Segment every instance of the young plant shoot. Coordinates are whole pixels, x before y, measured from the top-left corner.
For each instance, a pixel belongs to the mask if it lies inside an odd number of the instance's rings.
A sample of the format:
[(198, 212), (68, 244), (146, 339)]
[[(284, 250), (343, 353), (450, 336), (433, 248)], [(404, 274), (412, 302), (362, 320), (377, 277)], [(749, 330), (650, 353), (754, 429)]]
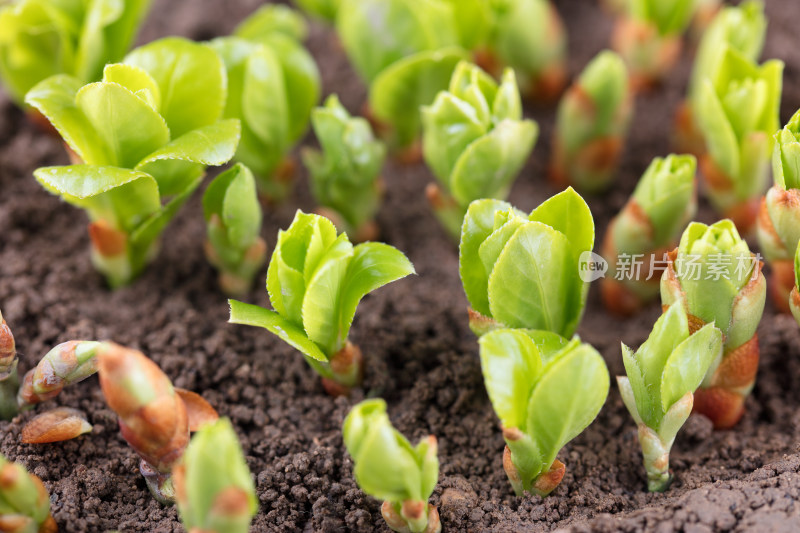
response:
[(759, 0), (746, 0), (737, 6), (727, 6), (717, 13), (707, 30), (703, 33), (694, 62), (687, 97), (679, 109), (676, 119), (675, 141), (678, 148), (682, 151), (701, 156), (705, 151), (703, 136), (698, 129), (698, 117), (701, 107), (700, 101), (704, 81), (717, 70), (727, 47), (733, 48), (750, 61), (757, 61), (763, 47), (767, 25), (763, 2)]
[(500, 77), (503, 66), (514, 69), (523, 93), (527, 98), (546, 101), (555, 100), (562, 91), (567, 81), (566, 59), (567, 53), (567, 36), (560, 16), (550, 0), (495, 0), (490, 2), (489, 33), (485, 50), (479, 50), (476, 56), (477, 62), (496, 77)]
[(464, 216), (470, 203), (481, 198), (506, 199), (512, 185), (532, 150), (538, 135), (538, 125), (532, 121), (523, 119), (521, 102), (513, 70), (506, 70), (500, 86), (480, 68), (462, 61), (455, 69), (448, 91), (439, 93), (431, 106), (422, 108), (423, 130), (423, 155), (439, 183), (429, 185), (426, 191), (429, 200), (442, 225), (455, 240), (459, 237)]
[(766, 294), (766, 282), (761, 270), (761, 262), (752, 254), (731, 220), (722, 220), (710, 226), (693, 221), (684, 232), (679, 246), (668, 255), (669, 261), (661, 280), (661, 296), (664, 309), (679, 301), (687, 313), (693, 333), (705, 324), (714, 323), (724, 334), (723, 357), (718, 363), (711, 366), (694, 398), (694, 410), (708, 417), (717, 429), (730, 428), (738, 422), (744, 411), (744, 402), (754, 385), (758, 366), (759, 350), (756, 330), (764, 309)]
[(67, 74), (84, 84), (101, 79), (105, 64), (121, 61), (136, 36), (137, 31), (149, 8), (151, 0), (98, 0), (90, 2), (83, 0), (13, 0), (0, 6), (0, 78), (15, 104), (23, 106), (26, 93), (37, 84), (54, 75)]
[(120, 433), (141, 458), (140, 470), (153, 496), (161, 503), (173, 502), (175, 498), (172, 470), (183, 455), (189, 440), (189, 432), (215, 421), (218, 417), (214, 409), (197, 394), (174, 388), (170, 380), (155, 363), (140, 352), (106, 341), (97, 350), (100, 384), (107, 404), (119, 417)]
[(437, 508), (427, 503), (437, 483), (439, 470), (437, 439), (433, 435), (423, 438), (415, 447), (393, 427), (386, 412), (386, 402), (381, 399), (364, 400), (352, 408), (343, 423), (343, 441), (354, 463), (353, 472), (356, 481), (361, 489), (370, 496), (383, 501), (381, 512), (388, 526), (397, 533), (437, 533), (442, 530)]
[(234, 429), (228, 419), (220, 419), (214, 423), (204, 426), (193, 436), (181, 460), (173, 470), (176, 501), (183, 525), (189, 532), (222, 533), (249, 533), (250, 523), (258, 508), (258, 502), (252, 477)]
[(773, 275), (770, 290), (775, 306), (783, 312), (789, 312), (790, 308), (789, 300), (791, 291), (795, 285), (794, 259), (793, 254), (800, 239), (800, 111), (798, 111), (784, 128), (775, 135), (775, 145), (772, 158), (774, 184), (761, 201), (757, 226), (757, 233), (760, 247), (771, 267)]
[(800, 287), (800, 244), (799, 242), (795, 253), (794, 262), (794, 268), (795, 284), (790, 294), (789, 306), (792, 314), (796, 321), (800, 324), (800, 289), (797, 288)]
[(586, 203), (573, 189), (569, 188), (547, 200), (527, 216), (503, 201), (487, 199), (475, 201), (470, 205), (464, 220), (460, 246), (459, 269), (462, 282), (470, 307), (469, 312), (470, 328), (478, 336), (497, 328), (509, 327), (547, 330), (565, 337), (573, 336), (581, 318), (589, 286), (580, 278), (579, 267), (581, 255), (592, 250), (594, 243), (594, 220)]
[(708, 151), (700, 161), (709, 199), (718, 212), (734, 221), (741, 233), (748, 234), (755, 224), (759, 208), (760, 197), (767, 185), (770, 158), (773, 148), (773, 135), (779, 128), (779, 110), (781, 95), (783, 63), (776, 59), (759, 66), (731, 47), (725, 49), (716, 72), (703, 82), (698, 101), (698, 122)]
[(312, 192), (320, 207), (319, 211), (335, 223), (340, 230), (353, 236), (354, 241), (361, 242), (377, 238), (378, 228), (374, 219), (380, 204), (381, 196), (380, 174), (385, 159), (386, 149), (382, 142), (375, 139), (369, 122), (359, 117), (352, 117), (340, 103), (335, 94), (326, 99), (325, 106), (316, 108), (312, 113), (311, 121), (322, 150), (305, 149), (302, 154), (304, 163), (308, 169)]
[(676, 302), (658, 319), (648, 339), (635, 353), (622, 343), (623, 361), (627, 377), (617, 376), (617, 382), (624, 402), (636, 423), (650, 492), (664, 492), (668, 487), (672, 478), (669, 469), (669, 453), (677, 433), (688, 418), (692, 409), (695, 391), (704, 379), (710, 366), (718, 362), (722, 354), (722, 332), (712, 324), (707, 324), (692, 335), (688, 318), (680, 302)]
[(33, 88), (26, 97), (27, 103), (40, 111), (55, 127), (72, 153), (74, 165), (36, 169), (34, 176), (47, 190), (62, 197), (66, 202), (86, 210), (90, 220), (89, 228), (93, 264), (106, 278), (112, 288), (130, 283), (156, 255), (162, 231), (201, 182), (206, 166), (223, 164), (233, 157), (241, 131), (237, 120), (220, 120), (225, 100), (226, 80), (221, 61), (209, 47), (178, 38), (166, 38), (136, 49), (120, 64), (107, 65), (101, 82), (84, 85), (78, 79), (63, 75), (51, 77)]
[(253, 175), (247, 167), (241, 164), (237, 164), (221, 174), (210, 183), (203, 196), (203, 207), (207, 230), (207, 239), (205, 243), (205, 253), (209, 262), (219, 270), (219, 284), (228, 295), (241, 296), (249, 291), (254, 277), (258, 271), (265, 263), (267, 247), (260, 235), (262, 220), (261, 206), (258, 200), (256, 184)]
[(603, 51), (591, 61), (574, 84), (563, 97), (558, 108), (554, 138), (554, 148), (550, 171), (551, 180), (559, 186), (571, 185), (588, 192), (597, 192), (608, 187), (615, 175), (627, 135), (632, 112), (632, 99), (625, 64), (619, 56), (609, 51)]
[(36, 476), (30, 473), (21, 465), (8, 460), (0, 453), (0, 531), (12, 533), (55, 533), (59, 530), (50, 512), (50, 497), (41, 480)]
[(546, 497), (562, 480), (566, 467), (556, 457), (563, 446), (578, 435), (594, 420), (607, 398), (609, 387), (609, 374), (603, 358), (595, 349), (576, 338), (569, 341), (551, 332), (519, 329), (499, 329), (486, 334), (479, 341), (482, 374), (490, 400), (500, 420), (506, 445), (503, 457), (503, 466), (517, 496), (522, 496), (524, 491)]
[(421, 127), (420, 106), (429, 105), (440, 91), (446, 90), (453, 71), (460, 60), (467, 59), (467, 51), (460, 47), (458, 27), (454, 13), (458, 8), (453, 3), (439, 0), (342, 0), (337, 19), (337, 30), (347, 55), (360, 76), (369, 86), (369, 115), (376, 123), (376, 129), (398, 153), (400, 158), (409, 161), (417, 159), (419, 155), (414, 146)]
[(18, 359), (14, 337), (10, 328), (0, 313), (0, 420), (9, 420), (15, 416), (18, 412), (16, 397), (20, 382), (17, 368), (18, 364)]
[(363, 367), (362, 355), (358, 347), (349, 342), (348, 335), (357, 306), (365, 295), (391, 282), (415, 273), (413, 266), (402, 252), (386, 244), (369, 242), (353, 246), (345, 233), (338, 235), (334, 224), (322, 216), (298, 212), (289, 228), (280, 232), (268, 269), (267, 288), (274, 311), (230, 299), (230, 322), (265, 328), (302, 353), (309, 364), (323, 379), (323, 386), (330, 395), (342, 395), (361, 383)]
[(297, 6), (309, 15), (330, 24), (335, 22), (341, 0), (293, 0)]
[(234, 159), (244, 164), (254, 173), (261, 194), (272, 201), (282, 201), (289, 192), (294, 172), (294, 164), (288, 157), (290, 150), (307, 131), (311, 111), (318, 102), (320, 93), (320, 76), (314, 60), (302, 44), (307, 34), (306, 24), (300, 15), (286, 6), (266, 5), (257, 11), (237, 28), (233, 36), (216, 39), (209, 44), (222, 58), (228, 78), (228, 94), (224, 112), (226, 118), (240, 119), (243, 133)]
[(632, 85), (636, 88), (646, 88), (660, 82), (671, 70), (679, 58), (682, 46), (682, 35), (693, 18), (697, 5), (697, 0), (628, 0), (625, 15), (619, 19), (612, 36), (613, 48), (624, 58), (630, 69)]
[(608, 272), (601, 282), (603, 300), (608, 310), (623, 316), (632, 315), (647, 303), (657, 298), (662, 270), (655, 267), (663, 261), (663, 256), (676, 245), (682, 231), (695, 215), (697, 205), (696, 194), (696, 158), (690, 155), (670, 155), (665, 158), (655, 158), (643, 175), (630, 199), (620, 212), (610, 223), (603, 244), (602, 253), (609, 265)]

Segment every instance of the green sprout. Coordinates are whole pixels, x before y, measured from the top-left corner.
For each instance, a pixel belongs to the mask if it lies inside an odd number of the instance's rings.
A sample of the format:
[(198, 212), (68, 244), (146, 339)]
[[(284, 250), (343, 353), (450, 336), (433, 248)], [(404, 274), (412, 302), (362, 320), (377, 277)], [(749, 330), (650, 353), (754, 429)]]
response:
[(756, 220), (760, 198), (767, 184), (770, 156), (773, 149), (773, 135), (779, 128), (779, 109), (781, 97), (783, 62), (776, 60), (769, 61), (760, 66), (729, 46), (724, 52), (717, 69), (712, 76), (704, 80), (698, 100), (698, 122), (708, 150), (701, 160), (701, 169), (706, 182), (708, 195), (713, 207), (725, 216), (733, 220), (742, 233), (748, 234)]
[(560, 186), (570, 184), (588, 192), (597, 192), (608, 187), (615, 176), (627, 135), (632, 112), (632, 102), (627, 70), (621, 58), (613, 52), (603, 51), (590, 62), (578, 79), (562, 98), (558, 108), (554, 138), (554, 148), (550, 171), (551, 179)]
[(364, 400), (352, 408), (343, 423), (343, 437), (345, 445), (354, 463), (353, 474), (360, 488), (369, 495), (383, 501), (381, 512), (390, 529), (400, 533), (437, 533), (442, 530), (437, 508), (427, 503), (438, 481), (439, 468), (437, 440), (433, 435), (423, 438), (415, 447), (393, 427), (386, 412), (386, 402), (381, 399)]
[(50, 500), (49, 495), (41, 480), (36, 476), (30, 473), (21, 465), (10, 461), (0, 454), (0, 514), (0, 531), (7, 531), (13, 533), (56, 533), (58, 529), (54, 520), (50, 513)]
[(27, 92), (39, 83), (53, 75), (68, 74), (84, 84), (101, 79), (105, 64), (121, 61), (135, 38), (140, 24), (150, 7), (151, 0), (100, 0), (89, 2), (85, 0), (13, 0), (0, 7), (0, 78), (17, 104), (22, 106)]
[(795, 284), (794, 266), (792, 253), (800, 240), (800, 110), (790, 120), (784, 128), (774, 135), (775, 145), (772, 158), (774, 184), (761, 202), (757, 224), (757, 234), (761, 250), (772, 268), (773, 278), (770, 288), (776, 307), (783, 312), (790, 312), (790, 294)]
[(695, 391), (704, 379), (709, 368), (722, 357), (722, 332), (711, 322), (692, 335), (686, 313), (680, 303), (676, 302), (658, 319), (646, 342), (635, 352), (622, 343), (623, 361), (627, 377), (617, 376), (617, 382), (624, 402), (637, 425), (650, 491), (663, 492), (668, 488), (672, 478), (669, 471), (669, 453), (677, 433), (688, 418), (692, 409)]
[(609, 387), (609, 374), (602, 356), (592, 347), (576, 338), (569, 341), (551, 332), (519, 329), (497, 329), (480, 338), (481, 367), (487, 391), (493, 407), (501, 422), (506, 446), (503, 458), (504, 468), (515, 492), (519, 497), (525, 491), (545, 497), (559, 485), (567, 467), (556, 458), (563, 446), (577, 436), (594, 420), (607, 398)]
[(673, 67), (679, 58), (682, 46), (681, 36), (690, 23), (697, 8), (697, 0), (628, 0), (626, 8), (626, 12), (619, 21), (612, 37), (613, 47), (624, 58), (630, 69), (632, 82), (635, 88), (649, 87), (662, 80)]
[(514, 181), (532, 150), (538, 135), (538, 125), (532, 121), (523, 119), (520, 97), (513, 71), (507, 70), (500, 85), (479, 68), (466, 62), (462, 62), (456, 67), (448, 91), (439, 93), (432, 105), (422, 108), (423, 130), (423, 155), (441, 186), (430, 185), (427, 191), (428, 197), (437, 216), (447, 231), (456, 239), (460, 234), (464, 216), (471, 201), (485, 198), (505, 199)]
[(40, 111), (56, 128), (73, 154), (74, 165), (40, 168), (34, 172), (36, 179), (49, 191), (88, 212), (93, 264), (114, 288), (130, 283), (156, 255), (160, 234), (201, 182), (207, 166), (224, 164), (234, 155), (241, 131), (237, 120), (220, 120), (225, 100), (226, 80), (220, 59), (209, 47), (178, 38), (166, 38), (135, 49), (122, 64), (106, 65), (102, 81), (85, 85), (77, 79), (64, 75), (51, 77), (33, 88), (26, 97), (27, 103)]
[(308, 14), (327, 23), (333, 23), (335, 22), (341, 0), (293, 0), (296, 5)]
[(422, 126), (418, 108), (431, 103), (439, 92), (446, 89), (452, 73), (459, 61), (467, 58), (467, 52), (459, 46), (458, 27), (453, 13), (455, 7), (451, 3), (439, 0), (342, 0), (337, 20), (337, 30), (347, 54), (361, 78), (369, 85), (369, 112), (380, 125), (379, 131), (388, 138), (391, 146), (401, 152), (402, 156), (409, 159), (414, 156), (413, 145)]
[(726, 6), (717, 13), (704, 33), (696, 55), (690, 80), (687, 98), (678, 111), (676, 130), (676, 142), (681, 149), (699, 156), (705, 152), (704, 140), (698, 129), (698, 115), (702, 106), (701, 99), (704, 81), (716, 71), (721, 62), (727, 47), (734, 49), (750, 61), (756, 61), (760, 55), (763, 47), (767, 25), (763, 2), (759, 0), (746, 0), (737, 6)]
[(794, 286), (789, 297), (789, 303), (791, 312), (796, 321), (800, 324), (800, 290), (797, 288), (800, 287), (800, 244), (799, 242), (795, 253), (794, 262)]
[(253, 480), (237, 437), (229, 420), (224, 418), (200, 429), (192, 438), (180, 462), (172, 471), (176, 494), (176, 501), (182, 522), (188, 531), (201, 531), (209, 533), (247, 533), (250, 529), (250, 523), (258, 508), (258, 501)]
[(569, 188), (547, 200), (527, 216), (503, 201), (487, 199), (473, 202), (466, 213), (461, 236), (459, 266), (462, 283), (471, 308), (469, 312), (471, 330), (480, 336), (493, 329), (505, 327), (548, 330), (566, 337), (572, 336), (581, 318), (589, 285), (580, 278), (579, 265), (582, 255), (592, 250), (594, 242), (594, 220), (586, 203), (573, 189)]
[(609, 265), (608, 272), (601, 282), (602, 293), (605, 305), (611, 311), (621, 315), (632, 315), (644, 305), (658, 296), (661, 270), (655, 276), (657, 262), (662, 261), (663, 255), (674, 248), (682, 231), (694, 216), (697, 207), (695, 174), (697, 164), (694, 156), (672, 154), (664, 158), (655, 158), (644, 173), (630, 199), (617, 216), (610, 222), (603, 244), (603, 255)]
[(310, 113), (320, 98), (320, 76), (314, 60), (302, 44), (307, 32), (306, 24), (298, 13), (284, 6), (266, 5), (257, 11), (237, 28), (233, 36), (213, 40), (210, 45), (222, 58), (228, 78), (228, 93), (223, 117), (239, 119), (242, 125), (242, 133), (235, 159), (249, 167), (255, 176), (261, 193), (273, 201), (280, 201), (288, 194), (293, 176), (293, 163), (287, 157), (290, 150), (304, 135), (308, 127)]
[(262, 220), (261, 207), (258, 200), (255, 180), (249, 169), (241, 164), (237, 164), (213, 180), (206, 190), (203, 197), (203, 207), (207, 228), (207, 240), (205, 244), (205, 252), (209, 262), (220, 271), (219, 281), (222, 288), (228, 295), (243, 295), (250, 289), (254, 277), (265, 261), (267, 248), (265, 241), (259, 236)]
[(336, 95), (331, 95), (326, 101), (324, 106), (313, 110), (311, 119), (314, 130), (321, 146), (321, 151), (306, 149), (303, 153), (303, 160), (309, 171), (312, 193), (327, 217), (335, 222), (336, 226), (359, 242), (375, 238), (378, 232), (374, 218), (380, 204), (381, 196), (380, 174), (385, 158), (386, 150), (384, 144), (375, 139), (369, 123), (363, 118), (351, 116), (340, 103)]
[(709, 418), (717, 429), (730, 428), (738, 422), (744, 411), (744, 401), (754, 386), (758, 366), (759, 350), (756, 330), (763, 312), (766, 296), (766, 282), (761, 270), (761, 262), (752, 254), (731, 220), (722, 220), (710, 226), (695, 222), (691, 223), (683, 233), (679, 246), (669, 256), (669, 262), (661, 280), (661, 300), (665, 307), (679, 301), (686, 311), (693, 331), (708, 323), (715, 323), (724, 334), (723, 356), (719, 364), (711, 366), (701, 387), (695, 395), (694, 409)]
[(367, 294), (391, 282), (415, 273), (413, 266), (402, 252), (386, 244), (370, 242), (352, 246), (346, 234), (337, 235), (336, 227), (327, 218), (298, 211), (287, 231), (281, 231), (268, 268), (267, 288), (274, 311), (233, 300), (229, 302), (231, 307), (230, 322), (265, 328), (302, 353), (311, 367), (323, 377), (323, 385), (331, 395), (347, 394), (351, 388), (362, 383), (363, 361), (360, 350), (349, 341), (348, 334), (359, 302)]

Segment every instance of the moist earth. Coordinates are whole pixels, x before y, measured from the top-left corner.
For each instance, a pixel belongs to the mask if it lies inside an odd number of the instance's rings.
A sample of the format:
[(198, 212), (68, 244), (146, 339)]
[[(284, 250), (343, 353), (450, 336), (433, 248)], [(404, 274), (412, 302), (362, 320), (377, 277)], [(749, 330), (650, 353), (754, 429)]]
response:
[[(369, 295), (359, 308), (351, 336), (367, 358), (364, 387), (349, 398), (329, 398), (300, 355), (264, 330), (226, 324), (228, 306), (201, 251), (205, 231), (198, 193), (166, 231), (160, 255), (135, 285), (111, 293), (90, 265), (85, 214), (44, 191), (31, 176), (36, 167), (68, 162), (60, 143), (37, 129), (0, 92), (0, 306), (17, 339), (23, 371), (29, 369), (52, 345), (71, 339), (110, 339), (140, 349), (155, 360), (178, 386), (198, 391), (234, 423), (256, 483), (260, 506), (253, 531), (386, 531), (377, 502), (357, 489), (339, 429), (349, 408), (364, 397), (385, 397), (394, 426), (414, 441), (430, 433), (438, 436), (441, 473), (432, 501), (438, 506), (445, 531), (740, 531), (800, 531), (800, 389), (793, 380), (800, 375), (800, 331), (791, 317), (776, 314), (769, 303), (759, 330), (761, 353), (759, 377), (743, 419), (733, 431), (713, 431), (707, 419), (694, 415), (678, 436), (671, 458), (676, 480), (665, 494), (648, 494), (635, 427), (614, 386), (598, 419), (558, 455), (568, 468), (560, 487), (549, 497), (515, 497), (502, 468), (503, 439), (482, 383), (476, 340), (467, 327), (466, 303), (458, 276), (457, 251), (429, 211), (423, 190), (432, 177), (423, 164), (404, 166), (389, 161), (385, 169), (386, 199), (378, 218), (383, 240), (406, 252), (419, 273)], [(40, 477), (51, 493), (52, 512), (62, 531), (183, 532), (175, 508), (160, 506), (147, 491), (135, 455), (119, 435), (115, 417), (102, 400), (96, 377), (65, 390), (49, 407), (59, 403), (84, 410), (94, 427), (91, 434), (66, 443), (38, 446), (20, 444), (20, 429), (35, 411), (0, 424), (0, 451)], [(678, 69), (661, 88), (637, 98), (632, 130), (614, 191), (588, 200), (595, 216), (599, 243), (610, 219), (624, 203), (652, 157), (669, 154), (673, 113), (684, 93), (692, 52), (687, 48)], [(228, 32), (261, 3), (255, 0), (156, 0), (141, 42), (172, 34), (206, 40)], [(622, 374), (619, 341), (635, 347), (643, 342), (660, 311), (657, 302), (634, 319), (620, 320), (605, 314), (594, 283), (579, 335), (603, 353), (612, 375)], [(800, 106), (800, 53), (794, 27), (800, 20), (800, 2), (768, 0), (770, 27), (764, 57), (777, 57), (787, 62), (781, 123)], [(556, 0), (570, 35), (570, 71), (573, 76), (608, 42), (614, 21), (591, 0)], [(366, 94), (331, 31), (314, 22), (308, 43), (321, 69), (325, 93), (337, 92), (350, 111), (361, 110)], [(541, 137), (509, 200), (526, 211), (556, 192), (545, 178), (554, 120), (553, 108), (530, 106), (525, 112), (541, 124)], [(294, 194), (284, 206), (266, 208), (263, 236), (273, 247), (278, 229), (288, 226), (296, 209), (313, 210), (304, 172), (300, 168)], [(262, 274), (246, 301), (268, 306)], [(703, 201), (697, 219), (714, 222), (715, 215)]]

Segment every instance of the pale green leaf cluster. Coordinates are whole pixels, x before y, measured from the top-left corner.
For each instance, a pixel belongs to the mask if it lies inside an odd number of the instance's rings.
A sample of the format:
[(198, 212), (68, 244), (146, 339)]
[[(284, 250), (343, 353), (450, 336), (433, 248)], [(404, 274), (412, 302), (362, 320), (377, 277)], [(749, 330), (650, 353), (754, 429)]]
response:
[(376, 139), (368, 122), (360, 117), (352, 117), (340, 103), (337, 96), (331, 95), (326, 101), (324, 106), (314, 109), (311, 117), (312, 125), (321, 147), (321, 151), (307, 150), (303, 153), (303, 161), (309, 170), (312, 193), (319, 204), (332, 209), (340, 214), (346, 226), (346, 232), (355, 232), (374, 218), (379, 206), (380, 199), (378, 179), (385, 159), (386, 149), (382, 142)]
[(665, 36), (681, 34), (689, 24), (695, 12), (698, 3), (697, 0), (628, 0), (627, 5), (628, 13), (634, 19), (648, 23), (657, 29), (660, 35)]
[(392, 426), (386, 411), (386, 402), (381, 399), (371, 399), (363, 401), (352, 408), (345, 419), (342, 430), (345, 445), (354, 463), (353, 473), (358, 485), (364, 492), (377, 499), (394, 503), (409, 501), (428, 501), (438, 480), (439, 466), (435, 441), (429, 438), (423, 439), (414, 447), (408, 440)]
[(100, 79), (106, 64), (120, 61), (128, 50), (150, 5), (150, 0), (13, 0), (0, 7), (0, 77), (14, 100), (21, 106), (27, 92), (41, 81), (58, 74), (66, 74), (75, 77), (83, 84)]
[(294, 0), (294, 3), (301, 9), (310, 15), (332, 24), (335, 20), (342, 0)]
[(470, 206), (465, 217), (461, 235), (459, 269), (465, 292), (473, 310), (507, 327), (547, 330), (569, 338), (574, 333), (582, 315), (588, 287), (579, 276), (579, 260), (582, 253), (592, 250), (594, 242), (594, 220), (587, 204), (571, 187), (547, 200), (526, 216), (506, 202), (488, 199), (475, 201)]
[(519, 329), (497, 329), (480, 338), (481, 366), (488, 395), (504, 429), (518, 428), (524, 436), (517, 440), (505, 439), (511, 451), (513, 462), (520, 474), (524, 490), (528, 490), (539, 475), (548, 471), (562, 447), (578, 435), (595, 419), (607, 397), (609, 386), (609, 374), (603, 358), (595, 349), (576, 338), (568, 340), (551, 332)]
[[(194, 434), (184, 453), (181, 463), (184, 469), (184, 497), (178, 497), (177, 504), (182, 522), (188, 531), (200, 530), (212, 533), (247, 533), (253, 516), (256, 514), (258, 506), (254, 483), (236, 434), (229, 419), (223, 418), (212, 424), (206, 425)], [(238, 512), (231, 512), (230, 506), (220, 505), (220, 498), (230, 498), (234, 496), (247, 501), (246, 507)]]
[(769, 61), (760, 66), (734, 49), (729, 47), (724, 52), (716, 70), (710, 77), (705, 79), (698, 99), (697, 118), (710, 155), (715, 165), (731, 181), (732, 190), (728, 193), (710, 191), (710, 199), (719, 208), (724, 209), (734, 204), (761, 194), (768, 178), (769, 158), (773, 148), (773, 135), (779, 128), (778, 115), (781, 97), (783, 62), (776, 60)]
[(262, 327), (267, 329), (304, 354), (311, 365), (326, 378), (331, 371), (318, 363), (328, 363), (329, 359), (345, 346), (357, 305), (365, 295), (386, 284), (414, 273), (414, 267), (400, 251), (386, 244), (369, 242), (353, 246), (345, 233), (338, 235), (335, 227), (327, 218), (298, 211), (288, 230), (280, 232), (268, 269), (267, 286), (273, 311), (231, 300), (231, 322)]
[(237, 28), (233, 36), (213, 40), (210, 45), (222, 58), (228, 79), (228, 94), (224, 110), (224, 117), (239, 119), (242, 125), (242, 137), (235, 158), (249, 167), (256, 177), (261, 191), (275, 198), (280, 198), (286, 193), (275, 181), (273, 175), (290, 150), (306, 132), (311, 111), (318, 101), (320, 93), (320, 76), (314, 60), (302, 44), (307, 32), (305, 23), (300, 15), (286, 6), (267, 5), (257, 11)]
[(226, 76), (219, 57), (209, 47), (178, 38), (166, 38), (136, 49), (120, 64), (107, 65), (101, 82), (84, 85), (77, 79), (66, 75), (54, 76), (37, 85), (27, 95), (26, 102), (46, 116), (82, 163), (68, 166), (40, 168), (34, 174), (42, 185), (68, 202), (86, 210), (93, 222), (102, 221), (128, 236), (127, 258), (122, 265), (96, 263), (114, 286), (127, 283), (138, 274), (152, 255), (154, 245), (163, 229), (199, 184), (207, 165), (223, 165), (233, 156), (239, 139), (240, 128), (237, 120), (220, 120), (226, 93)]
[(534, 146), (538, 135), (538, 127), (535, 122), (523, 119), (520, 96), (513, 71), (507, 69), (499, 85), (481, 69), (467, 62), (460, 62), (450, 82), (449, 90), (439, 93), (432, 105), (422, 108), (423, 128), (423, 152), (426, 161), (446, 192), (460, 207), (462, 216), (470, 202), (483, 198), (505, 199), (513, 182)]
[(3, 478), (12, 482), (0, 487), (0, 516), (9, 520), (18, 519), (23, 527), (13, 530), (25, 533), (34, 533), (39, 530), (39, 526), (48, 519), (50, 512), (50, 501), (47, 493), (40, 481), (28, 473), (22, 465), (9, 461), (0, 453), (0, 470), (3, 474)]
[(772, 158), (773, 178), (775, 183), (785, 190), (794, 189), (800, 189), (800, 109), (791, 118), (784, 128), (777, 132), (774, 137), (776, 143)]

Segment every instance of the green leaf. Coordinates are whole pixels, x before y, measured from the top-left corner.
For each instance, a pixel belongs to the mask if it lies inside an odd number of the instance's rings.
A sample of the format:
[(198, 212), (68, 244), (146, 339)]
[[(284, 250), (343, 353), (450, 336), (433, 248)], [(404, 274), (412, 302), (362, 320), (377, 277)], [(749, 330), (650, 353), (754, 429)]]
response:
[(661, 381), (661, 406), (665, 412), (688, 392), (694, 392), (701, 383), (711, 365), (722, 353), (722, 332), (712, 324), (707, 324), (676, 347), (666, 362)]
[(221, 174), (210, 183), (203, 197), (204, 216), (207, 222), (214, 215), (219, 216), (226, 230), (227, 239), (231, 246), (240, 249), (245, 249), (251, 245), (258, 236), (261, 228), (262, 214), (255, 183), (252, 173), (244, 165), (238, 164)]
[(113, 83), (119, 84), (138, 96), (157, 112), (160, 107), (160, 89), (151, 76), (141, 68), (130, 65), (119, 63), (106, 65), (103, 72), (103, 81)]
[(546, 224), (562, 234), (568, 239), (577, 259), (584, 251), (591, 251), (594, 245), (595, 230), (593, 217), (589, 208), (585, 201), (571, 186), (565, 190), (551, 197), (536, 208), (528, 219)]
[(306, 22), (300, 14), (286, 5), (263, 5), (235, 28), (234, 35), (252, 41), (259, 42), (277, 35), (288, 37), (296, 41), (301, 41), (306, 38), (308, 31)]
[(302, 330), (276, 313), (257, 306), (229, 299), (230, 309), (230, 323), (247, 325), (265, 328), (308, 357), (321, 362), (328, 362), (327, 357), (314, 342), (310, 340)]

